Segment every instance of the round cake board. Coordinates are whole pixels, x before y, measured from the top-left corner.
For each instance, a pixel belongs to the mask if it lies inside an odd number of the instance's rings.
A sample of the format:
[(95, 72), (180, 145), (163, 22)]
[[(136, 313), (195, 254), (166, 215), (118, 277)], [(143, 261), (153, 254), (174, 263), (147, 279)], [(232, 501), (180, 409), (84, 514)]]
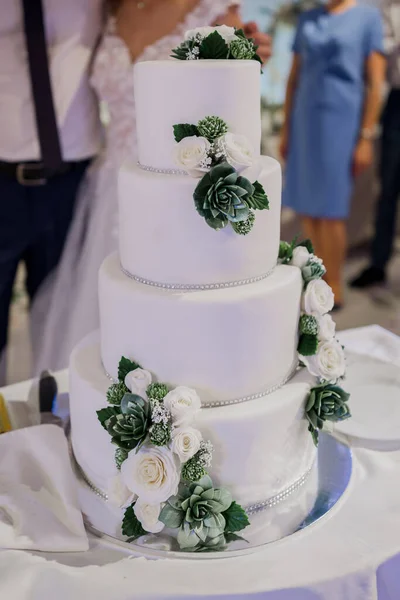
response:
[[(287, 527), (290, 522), (290, 514), (285, 516), (285, 534), (279, 535), (280, 527), (268, 518), (269, 508), (250, 516), (251, 526), (240, 534), (244, 537), (229, 543), (223, 551), (215, 552), (189, 552), (180, 550), (174, 536), (165, 533), (154, 535), (148, 534), (129, 543), (115, 536), (104, 533), (90, 523), (89, 519), (85, 517), (85, 524), (88, 530), (97, 536), (129, 553), (150, 558), (186, 559), (195, 560), (234, 557), (256, 552), (268, 545), (279, 543), (289, 537), (298, 536), (318, 523), (329, 518), (345, 499), (352, 475), (352, 455), (350, 449), (329, 435), (322, 433), (320, 437), (320, 441), (318, 449), (318, 463), (312, 474), (316, 479), (317, 495), (312, 495), (313, 500), (306, 517), (301, 523), (293, 521), (289, 532)], [(84, 481), (80, 478), (81, 493), (91, 496), (92, 505), (97, 504), (100, 510), (106, 511), (106, 502), (89, 489)], [(282, 503), (284, 509), (285, 502), (289, 503), (290, 498)], [(79, 470), (77, 474), (79, 479)]]

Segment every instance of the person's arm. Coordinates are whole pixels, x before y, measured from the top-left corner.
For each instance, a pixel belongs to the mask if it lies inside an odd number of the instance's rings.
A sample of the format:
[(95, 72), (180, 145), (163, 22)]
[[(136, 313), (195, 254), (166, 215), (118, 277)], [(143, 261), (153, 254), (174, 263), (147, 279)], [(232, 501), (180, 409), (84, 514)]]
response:
[(241, 18), (239, 6), (237, 5), (233, 5), (228, 9), (226, 13), (218, 18), (215, 24), (222, 24), (240, 29), (243, 29), (247, 37), (253, 39), (258, 48), (257, 52), (264, 64), (271, 56), (272, 45), (270, 36), (265, 33), (261, 32), (255, 22), (243, 23)]
[(383, 55), (377, 52), (373, 52), (366, 60), (366, 90), (364, 110), (360, 133), (360, 138), (355, 151), (353, 165), (353, 175), (357, 176), (372, 165), (374, 157), (374, 144), (375, 134), (380, 116), (382, 105), (385, 76), (386, 61)]
[(288, 151), (289, 131), (291, 117), (294, 101), (294, 97), (298, 83), (301, 63), (300, 55), (295, 53), (294, 55), (291, 69), (287, 84), (284, 108), (284, 122), (281, 133), (280, 148), (279, 148), (282, 159), (286, 160)]

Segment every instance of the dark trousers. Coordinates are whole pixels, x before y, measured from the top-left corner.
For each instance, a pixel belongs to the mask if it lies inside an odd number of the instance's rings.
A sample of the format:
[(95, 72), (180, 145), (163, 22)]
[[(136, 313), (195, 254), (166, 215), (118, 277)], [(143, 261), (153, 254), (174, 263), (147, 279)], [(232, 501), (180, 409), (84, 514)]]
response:
[(381, 194), (378, 202), (375, 229), (375, 235), (372, 246), (372, 265), (384, 269), (392, 256), (396, 229), (396, 222), (398, 203), (400, 196), (400, 89), (393, 89), (390, 94), (383, 115), (382, 149), (380, 170), (381, 188)]
[(7, 341), (9, 312), (14, 280), (19, 262), (24, 261), (27, 273), (26, 282), (27, 291), (31, 301), (46, 276), (58, 265), (73, 215), (78, 188), (90, 160), (75, 163), (69, 171), (49, 179), (45, 185), (34, 187), (25, 187), (9, 176), (0, 174), (0, 352), (5, 348)]

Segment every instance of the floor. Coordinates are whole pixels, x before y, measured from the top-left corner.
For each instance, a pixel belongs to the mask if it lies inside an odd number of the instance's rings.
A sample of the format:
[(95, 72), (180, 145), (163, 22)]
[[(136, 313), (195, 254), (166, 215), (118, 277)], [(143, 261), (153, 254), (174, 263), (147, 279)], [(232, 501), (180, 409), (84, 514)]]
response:
[[(334, 315), (339, 330), (373, 324), (378, 324), (400, 335), (400, 240), (399, 238), (395, 257), (392, 262), (390, 272), (390, 284), (386, 289), (381, 288), (368, 292), (360, 292), (348, 289), (346, 295), (346, 301), (344, 309)], [(12, 383), (29, 378), (31, 369), (31, 357), (29, 341), (29, 328), (27, 306), (27, 299), (23, 290), (23, 272), (19, 271), (10, 318), (11, 324), (10, 341), (8, 351), (7, 383)], [(362, 249), (353, 252), (346, 265), (346, 279), (350, 278), (360, 270), (366, 262), (366, 251)]]

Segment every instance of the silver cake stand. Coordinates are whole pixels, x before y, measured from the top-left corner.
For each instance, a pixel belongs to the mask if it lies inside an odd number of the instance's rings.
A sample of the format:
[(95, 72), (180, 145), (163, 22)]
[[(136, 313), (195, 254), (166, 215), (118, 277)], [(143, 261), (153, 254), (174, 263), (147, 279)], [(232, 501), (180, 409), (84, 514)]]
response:
[[(151, 558), (187, 559), (196, 560), (233, 557), (255, 552), (269, 545), (279, 543), (289, 537), (298, 536), (318, 522), (329, 518), (334, 507), (338, 509), (345, 498), (345, 493), (349, 486), (352, 474), (352, 454), (350, 449), (327, 434), (321, 434), (318, 452), (318, 463), (314, 475), (319, 480), (314, 482), (317, 487), (317, 494), (312, 493), (312, 502), (305, 518), (297, 522), (292, 518), (291, 510), (296, 520), (296, 496), (289, 498), (282, 503), (277, 515), (275, 508), (271, 514), (268, 508), (257, 514), (250, 516), (251, 526), (242, 533), (244, 538), (229, 543), (223, 551), (199, 553), (181, 551), (173, 536), (166, 534), (146, 535), (130, 543), (104, 533), (95, 528), (85, 518), (85, 525), (90, 532), (110, 543), (121, 548), (126, 552)], [(86, 485), (84, 481), (80, 478), (80, 485)], [(79, 479), (79, 469), (75, 470)]]

